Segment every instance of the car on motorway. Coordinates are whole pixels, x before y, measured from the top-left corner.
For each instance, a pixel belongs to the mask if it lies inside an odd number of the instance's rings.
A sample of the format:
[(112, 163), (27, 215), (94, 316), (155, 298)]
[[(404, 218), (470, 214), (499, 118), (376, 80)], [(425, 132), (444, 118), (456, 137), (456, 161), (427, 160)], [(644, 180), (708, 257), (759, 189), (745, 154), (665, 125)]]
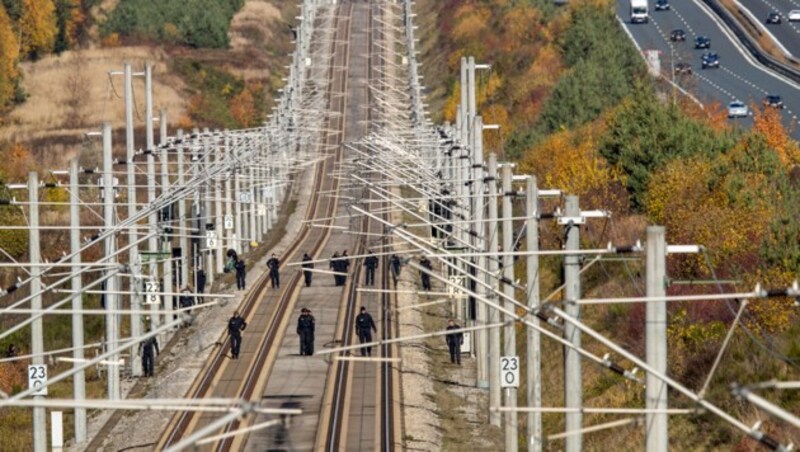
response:
[(645, 24), (649, 22), (648, 7), (648, 0), (630, 0), (630, 21), (632, 24), (641, 23), (645, 23)]
[(686, 40), (686, 33), (684, 30), (680, 29), (676, 29), (671, 31), (670, 36), (670, 40), (673, 42), (682, 42)]
[(675, 65), (674, 70), (674, 74), (677, 75), (690, 75), (694, 72), (693, 71), (691, 64), (686, 62), (680, 62), (676, 64)]
[(706, 49), (710, 48), (710, 45), (711, 41), (709, 37), (703, 36), (697, 36), (695, 40), (695, 44), (694, 45), (696, 49)]
[(711, 52), (711, 53), (707, 52), (702, 55), (701, 60), (701, 65), (703, 69), (712, 68), (719, 68), (719, 55), (716, 53)]
[(775, 12), (770, 12), (767, 17), (766, 22), (766, 24), (781, 24), (782, 20), (781, 16), (779, 13)]
[(790, 22), (799, 21), (800, 21), (800, 10), (791, 10), (788, 14), (787, 18)]
[(778, 109), (784, 109), (784, 104), (781, 97), (782, 96), (771, 94), (765, 97), (763, 101), (763, 106), (770, 107)]
[(668, 0), (656, 0), (655, 6), (655, 10), (658, 11), (665, 11), (670, 9), (670, 5)]
[(736, 100), (729, 103), (728, 108), (728, 118), (748, 117), (749, 113), (748, 107), (741, 101)]

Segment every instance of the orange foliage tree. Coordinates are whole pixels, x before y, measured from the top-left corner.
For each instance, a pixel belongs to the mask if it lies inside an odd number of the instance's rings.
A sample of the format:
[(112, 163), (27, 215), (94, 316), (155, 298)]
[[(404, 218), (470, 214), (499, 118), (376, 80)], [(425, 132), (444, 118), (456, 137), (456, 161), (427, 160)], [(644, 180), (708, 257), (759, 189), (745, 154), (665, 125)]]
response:
[[(249, 84), (237, 95), (231, 99), (230, 108), (232, 117), (243, 127), (251, 127), (256, 125), (262, 118), (259, 116), (261, 112), (257, 103), (263, 95), (263, 86), (257, 84)], [(263, 102), (263, 98), (259, 101)]]
[(485, 153), (493, 152), (498, 154), (502, 154), (505, 141), (510, 126), (509, 113), (502, 105), (494, 104), (480, 110), (484, 124), (494, 124), (500, 127), (496, 130), (487, 130), (483, 132), (484, 149)]
[(256, 110), (255, 101), (252, 93), (249, 88), (245, 88), (237, 95), (231, 99), (231, 104), (230, 106), (231, 114), (236, 121), (245, 127), (251, 126), (255, 118)]
[(0, 3), (0, 107), (8, 105), (14, 96), (17, 81), (19, 74), (17, 65), (19, 58), (19, 44), (10, 19), (2, 3)]
[(532, 5), (520, 3), (511, 8), (504, 14), (502, 22), (504, 30), (502, 40), (504, 52), (514, 53), (523, 48), (529, 46), (538, 33), (539, 25), (541, 21), (541, 12)]
[(23, 368), (24, 365), (22, 361), (10, 362), (0, 363), (0, 389), (7, 394), (11, 394), (22, 389), (25, 382), (24, 379), (26, 374)]
[[(737, 149), (715, 161), (700, 157), (674, 160), (655, 173), (650, 180), (645, 198), (646, 212), (652, 222), (666, 226), (671, 241), (678, 243), (694, 243), (706, 246), (709, 250), (713, 265), (723, 264), (729, 269), (751, 265), (754, 257), (758, 255), (760, 245), (768, 229), (773, 207), (767, 199), (759, 194), (769, 190), (768, 179), (762, 174), (734, 168)], [(705, 262), (699, 257), (685, 260), (683, 270), (689, 272), (705, 267)], [(725, 168), (729, 168), (727, 173), (721, 172)]]
[(705, 105), (705, 121), (714, 131), (719, 132), (725, 131), (731, 129), (731, 123), (728, 119), (727, 114), (727, 109), (719, 102), (712, 102)]
[[(763, 333), (773, 334), (783, 332), (788, 328), (797, 317), (797, 311), (793, 298), (752, 299), (748, 306), (748, 315), (745, 319), (745, 323), (752, 328), (757, 328)], [(759, 283), (765, 288), (789, 287), (798, 276), (787, 269), (772, 267), (773, 268), (762, 269), (746, 277), (742, 284), (744, 290), (752, 290), (755, 284)]]
[(563, 71), (563, 62), (559, 51), (555, 44), (551, 43), (539, 48), (536, 53), (531, 63), (525, 71), (514, 77), (508, 84), (508, 94), (513, 103), (520, 103), (530, 98), (531, 94), (538, 90), (548, 90), (552, 88), (558, 80)]
[(21, 40), (22, 52), (34, 57), (51, 52), (54, 48), (57, 32), (57, 18), (55, 12), (55, 6), (52, 0), (23, 0), (22, 14), (19, 25)]
[(452, 31), (452, 35), (455, 40), (465, 43), (467, 42), (476, 43), (481, 41), (481, 37), (488, 34), (489, 21), (491, 18), (491, 12), (488, 8), (480, 7), (473, 3), (465, 3), (456, 10), (454, 16), (456, 23)]
[[(78, 43), (79, 36), (87, 24), (88, 19), (83, 10), (82, 0), (56, 0), (56, 9), (57, 19), (60, 28), (56, 48), (56, 52), (70, 48), (74, 48)], [(64, 42), (58, 42), (59, 40)]]
[(798, 150), (797, 142), (791, 139), (789, 132), (781, 121), (781, 115), (779, 111), (773, 108), (753, 108), (753, 114), (754, 120), (753, 131), (763, 137), (769, 147), (775, 150), (784, 165), (796, 164), (800, 163), (800, 153)]
[(7, 180), (20, 181), (26, 180), (28, 172), (34, 168), (34, 159), (29, 149), (19, 143), (15, 143), (5, 149), (1, 149), (4, 162), (0, 171), (0, 175)]
[(542, 142), (525, 152), (520, 161), (520, 172), (537, 175), (537, 182), (540, 187), (560, 189), (567, 193), (581, 196), (587, 198), (584, 205), (594, 205), (617, 211), (627, 210), (627, 200), (618, 188), (622, 186), (623, 175), (596, 152), (597, 144), (603, 132), (602, 124), (598, 121), (573, 130), (561, 130), (549, 136)]

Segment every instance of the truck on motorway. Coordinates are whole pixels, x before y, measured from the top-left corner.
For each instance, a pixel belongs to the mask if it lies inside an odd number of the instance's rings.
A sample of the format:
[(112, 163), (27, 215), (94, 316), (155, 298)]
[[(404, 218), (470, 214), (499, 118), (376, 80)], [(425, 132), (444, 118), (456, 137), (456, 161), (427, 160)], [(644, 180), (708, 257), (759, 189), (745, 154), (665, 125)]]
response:
[(630, 0), (630, 23), (648, 23), (649, 19), (648, 14), (648, 0)]

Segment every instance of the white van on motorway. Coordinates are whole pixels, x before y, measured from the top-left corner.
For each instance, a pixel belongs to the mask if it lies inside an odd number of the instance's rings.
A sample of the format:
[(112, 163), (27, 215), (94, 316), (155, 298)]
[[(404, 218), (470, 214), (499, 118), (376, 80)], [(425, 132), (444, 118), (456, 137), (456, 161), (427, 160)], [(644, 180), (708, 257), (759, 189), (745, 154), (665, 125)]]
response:
[(630, 19), (631, 23), (649, 23), (648, 8), (648, 4), (647, 0), (630, 0)]

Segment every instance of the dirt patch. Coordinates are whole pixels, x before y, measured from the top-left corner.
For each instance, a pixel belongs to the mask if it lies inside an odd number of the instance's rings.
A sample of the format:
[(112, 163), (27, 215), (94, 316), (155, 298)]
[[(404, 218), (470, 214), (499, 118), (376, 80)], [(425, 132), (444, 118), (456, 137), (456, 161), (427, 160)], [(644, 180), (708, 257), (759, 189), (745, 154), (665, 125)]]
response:
[[(227, 71), (250, 82), (259, 82), (268, 89), (263, 102), (271, 102), (271, 93), (282, 83), (276, 74), (282, 73), (291, 50), (290, 31), (283, 19), (286, 14), (282, 5), (275, 5), (263, 0), (249, 0), (234, 17), (230, 29), (231, 49), (193, 49), (176, 47), (132, 46), (108, 48), (98, 48), (95, 42), (89, 43), (88, 48), (45, 57), (35, 62), (21, 63), (22, 85), (29, 98), (8, 114), (0, 128), (0, 141), (21, 142), (27, 145), (67, 146), (75, 141), (71, 137), (81, 140), (87, 130), (97, 128), (102, 122), (109, 121), (117, 128), (124, 126), (124, 87), (122, 76), (109, 77), (108, 71), (122, 71), (124, 62), (131, 62), (135, 72), (143, 72), (145, 61), (153, 64), (154, 97), (156, 110), (166, 107), (171, 128), (186, 115), (189, 98), (185, 91), (186, 85), (177, 74), (171, 72), (171, 61), (177, 58), (191, 58)], [(144, 80), (137, 76), (134, 80), (135, 114), (135, 127), (142, 127), (144, 122)], [(98, 24), (102, 21), (103, 11), (110, 11), (117, 1), (106, 0), (92, 12)], [(95, 25), (91, 34), (94, 42), (99, 39)], [(48, 147), (46, 151), (51, 154), (54, 150)]]
[(253, 0), (247, 2), (241, 10), (235, 15), (231, 24), (229, 36), (231, 49), (234, 51), (243, 51), (249, 48), (262, 46), (272, 35), (272, 31), (270, 23), (280, 19), (281, 15), (280, 11), (270, 3), (259, 0)]
[[(185, 113), (186, 101), (180, 94), (183, 85), (180, 79), (170, 74), (167, 65), (170, 58), (164, 50), (145, 47), (125, 47), (119, 48), (76, 50), (48, 56), (36, 62), (27, 62), (20, 65), (23, 75), (23, 86), (30, 98), (10, 113), (9, 125), (0, 129), (0, 140), (31, 141), (51, 137), (70, 135), (82, 136), (89, 128), (97, 128), (103, 121), (110, 121), (117, 127), (124, 124), (124, 86), (122, 76), (108, 76), (109, 71), (122, 71), (124, 62), (131, 62), (135, 72), (143, 71), (145, 60), (153, 64), (154, 97), (157, 109), (166, 108), (171, 118), (178, 118)], [(136, 76), (134, 84), (136, 123), (144, 122), (144, 79)]]

